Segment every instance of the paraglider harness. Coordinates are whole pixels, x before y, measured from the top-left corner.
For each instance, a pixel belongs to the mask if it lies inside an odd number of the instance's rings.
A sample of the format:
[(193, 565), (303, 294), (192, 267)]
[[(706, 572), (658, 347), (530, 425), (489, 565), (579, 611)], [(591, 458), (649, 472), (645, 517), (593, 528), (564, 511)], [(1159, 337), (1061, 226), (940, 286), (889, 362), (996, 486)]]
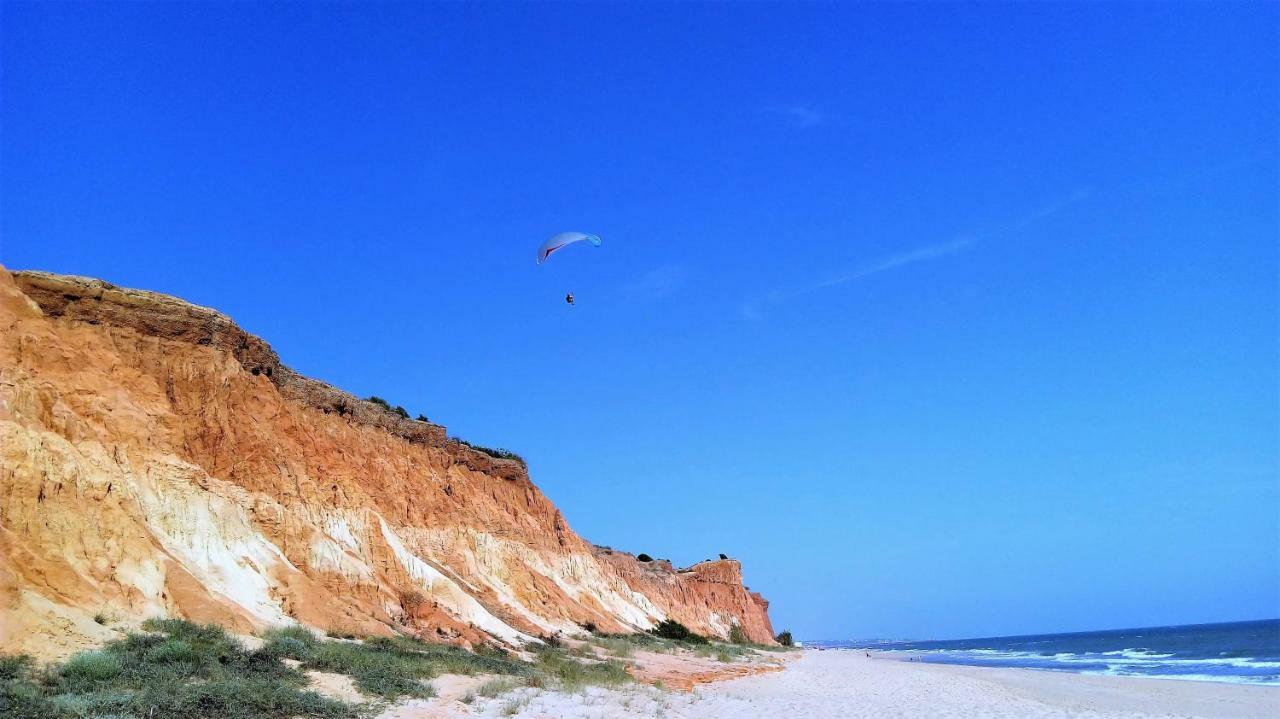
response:
[(565, 301), (571, 306), (575, 304), (575, 300), (572, 293), (568, 293), (565, 297)]

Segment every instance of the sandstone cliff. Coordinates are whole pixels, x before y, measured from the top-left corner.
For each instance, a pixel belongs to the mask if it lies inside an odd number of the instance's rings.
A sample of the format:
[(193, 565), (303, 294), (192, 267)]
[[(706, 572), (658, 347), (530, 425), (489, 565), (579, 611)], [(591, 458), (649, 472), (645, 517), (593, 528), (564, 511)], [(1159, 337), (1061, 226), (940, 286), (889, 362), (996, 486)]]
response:
[(530, 480), (522, 462), (495, 458), (453, 440), (440, 425), (409, 420), (289, 369), (268, 345), (218, 312), (155, 293), (118, 288), (99, 280), (0, 269), (0, 650), (57, 655), (109, 637), (117, 626), (162, 614), (218, 622), (243, 631), (294, 620), (324, 630), (368, 634), (408, 631), (456, 643), (517, 642), (528, 636), (577, 632), (589, 622), (604, 631), (635, 631), (671, 617), (705, 634), (725, 636), (736, 623), (755, 641), (772, 642), (766, 600), (745, 590), (736, 560), (704, 562), (685, 570), (592, 546), (580, 538)]

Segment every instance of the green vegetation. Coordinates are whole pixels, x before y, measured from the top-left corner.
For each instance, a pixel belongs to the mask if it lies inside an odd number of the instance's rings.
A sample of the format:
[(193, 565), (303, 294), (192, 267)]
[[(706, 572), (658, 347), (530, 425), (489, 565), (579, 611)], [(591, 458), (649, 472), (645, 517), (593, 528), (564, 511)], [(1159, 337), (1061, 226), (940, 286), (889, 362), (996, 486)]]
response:
[[(0, 716), (8, 719), (281, 719), (292, 716), (319, 719), (360, 719), (373, 705), (351, 705), (307, 690), (306, 669), (350, 675), (361, 692), (383, 700), (435, 696), (428, 680), (442, 674), (507, 675), (482, 684), (466, 700), (498, 697), (525, 686), (579, 691), (589, 685), (616, 686), (632, 681), (623, 664), (615, 659), (600, 660), (589, 647), (575, 652), (558, 646), (529, 647), (535, 660), (526, 663), (497, 647), (483, 647), (475, 652), (400, 636), (348, 641), (326, 639), (298, 625), (264, 631), (262, 648), (251, 651), (220, 627), (173, 619), (152, 619), (142, 625), (143, 630), (108, 643), (98, 650), (79, 654), (64, 663), (41, 667), (28, 656), (0, 656)], [(634, 645), (678, 645), (675, 641), (642, 634), (630, 639), (619, 636), (597, 638), (614, 657), (632, 657)]]
[(649, 555), (645, 553), (640, 553), (637, 557), (637, 561), (644, 563), (652, 562), (653, 558)]
[(149, 719), (264, 719), (288, 716), (331, 718), (358, 716), (355, 708), (304, 689), (306, 676), (282, 663), (279, 656), (265, 649), (250, 652), (220, 627), (177, 620), (150, 620), (142, 626), (148, 633), (135, 633), (107, 644), (100, 650), (76, 655), (64, 664), (38, 669), (29, 657), (0, 657), (0, 716), (16, 719), (75, 719), (91, 717), (145, 717)]
[(751, 643), (745, 632), (739, 624), (733, 624), (730, 629), (729, 636), (729, 643), (737, 645), (743, 645)]
[(34, 663), (32, 658), (27, 655), (0, 655), (0, 681), (18, 679), (27, 675)]
[[(393, 406), (386, 400), (376, 395), (365, 398), (365, 401), (375, 404), (384, 410), (395, 414), (404, 419), (409, 419), (410, 415), (408, 411), (402, 406)], [(338, 414), (346, 414), (340, 408)], [(420, 416), (421, 421), (425, 421), (425, 417)]]
[(387, 699), (394, 699), (404, 696), (428, 698), (434, 695), (434, 690), (424, 681), (444, 673), (472, 675), (485, 673), (502, 674), (524, 674), (529, 672), (527, 665), (488, 654), (474, 654), (458, 647), (430, 644), (406, 637), (380, 637), (367, 639), (363, 642), (323, 642), (304, 628), (291, 627), (271, 630), (263, 634), (268, 643), (263, 648), (279, 656), (300, 661), (305, 668), (351, 675), (360, 691)]
[(593, 640), (593, 643), (600, 647), (612, 656), (620, 658), (628, 658), (634, 656), (635, 643), (623, 637), (603, 637)]
[(416, 416), (416, 421), (423, 422), (429, 422), (428, 418), (424, 415), (420, 414)]
[(546, 688), (547, 682), (543, 675), (535, 673), (525, 678), (525, 686), (532, 688), (539, 689)]
[(512, 690), (521, 685), (509, 679), (494, 679), (486, 682), (477, 689), (477, 695), (488, 698), (495, 698)]
[(737, 641), (729, 643), (700, 636), (672, 619), (662, 623), (649, 633), (627, 634), (599, 634), (591, 639), (591, 643), (616, 657), (629, 658), (638, 650), (660, 653), (671, 653), (680, 650), (690, 651), (701, 657), (716, 659), (723, 662), (731, 662), (750, 655), (756, 651), (784, 651), (782, 647), (751, 642), (741, 630), (731, 632), (730, 638)]
[(738, 658), (751, 654), (750, 649), (740, 645), (735, 645), (718, 642), (712, 643), (692, 648), (695, 654), (705, 658), (713, 658), (723, 663), (731, 663)]
[(652, 631), (656, 636), (692, 644), (708, 644), (707, 638), (695, 633), (679, 622), (672, 619), (668, 619), (659, 623)]
[(510, 679), (496, 679), (487, 681), (476, 689), (470, 692), (463, 698), (463, 702), (469, 704), (473, 702), (476, 697), (495, 698), (516, 689), (520, 684)]
[(571, 692), (581, 691), (586, 685), (615, 686), (630, 682), (631, 678), (621, 663), (613, 661), (585, 662), (575, 659), (562, 649), (554, 647), (543, 647), (536, 652), (535, 666), (540, 672), (549, 677), (563, 690)]
[[(477, 698), (493, 699), (509, 693), (521, 687), (521, 683), (508, 679), (494, 679), (486, 682), (475, 689), (467, 692), (461, 700), (465, 704), (473, 704)], [(519, 709), (528, 703), (528, 699), (524, 697), (514, 697), (505, 704), (502, 710), (504, 714), (512, 715), (519, 712)], [(508, 707), (515, 706), (515, 711), (508, 713)]]
[(794, 647), (794, 641), (791, 632), (787, 630), (784, 630), (777, 635), (775, 639), (782, 647)]
[(501, 714), (504, 716), (515, 716), (527, 705), (529, 701), (527, 697), (518, 697), (510, 700), (503, 705)]
[(665, 654), (671, 653), (681, 648), (688, 648), (689, 645), (656, 636), (650, 633), (637, 633), (633, 634), (598, 634), (589, 641), (614, 656), (623, 657), (630, 656), (637, 650), (641, 650)]
[(454, 438), (458, 443), (497, 459), (508, 459), (516, 461), (524, 465), (528, 465), (522, 456), (509, 450), (501, 448), (493, 448), (477, 444), (458, 438)]
[(583, 643), (568, 647), (564, 650), (571, 656), (587, 659), (594, 659), (598, 656), (591, 645), (587, 643)]

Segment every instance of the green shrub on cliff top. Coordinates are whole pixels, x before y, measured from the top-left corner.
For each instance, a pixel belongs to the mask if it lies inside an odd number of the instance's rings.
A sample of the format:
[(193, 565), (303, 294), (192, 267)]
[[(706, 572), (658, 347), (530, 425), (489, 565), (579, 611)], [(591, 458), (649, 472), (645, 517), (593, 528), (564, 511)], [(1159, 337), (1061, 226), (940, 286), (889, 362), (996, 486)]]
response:
[(463, 439), (455, 438), (458, 443), (497, 459), (507, 459), (514, 460), (522, 464), (527, 464), (523, 457), (516, 453), (502, 448), (493, 448), (473, 443)]

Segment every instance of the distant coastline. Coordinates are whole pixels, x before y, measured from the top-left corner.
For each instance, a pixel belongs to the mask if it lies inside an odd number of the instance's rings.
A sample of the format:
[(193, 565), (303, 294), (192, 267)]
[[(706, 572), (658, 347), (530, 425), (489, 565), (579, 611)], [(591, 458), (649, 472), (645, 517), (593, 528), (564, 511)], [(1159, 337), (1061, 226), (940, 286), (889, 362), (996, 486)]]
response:
[(828, 649), (872, 650), (899, 658), (927, 663), (1031, 669), (1089, 674), (1280, 686), (1280, 618), (1249, 621), (952, 640), (905, 641), (901, 640), (805, 640), (805, 647)]

